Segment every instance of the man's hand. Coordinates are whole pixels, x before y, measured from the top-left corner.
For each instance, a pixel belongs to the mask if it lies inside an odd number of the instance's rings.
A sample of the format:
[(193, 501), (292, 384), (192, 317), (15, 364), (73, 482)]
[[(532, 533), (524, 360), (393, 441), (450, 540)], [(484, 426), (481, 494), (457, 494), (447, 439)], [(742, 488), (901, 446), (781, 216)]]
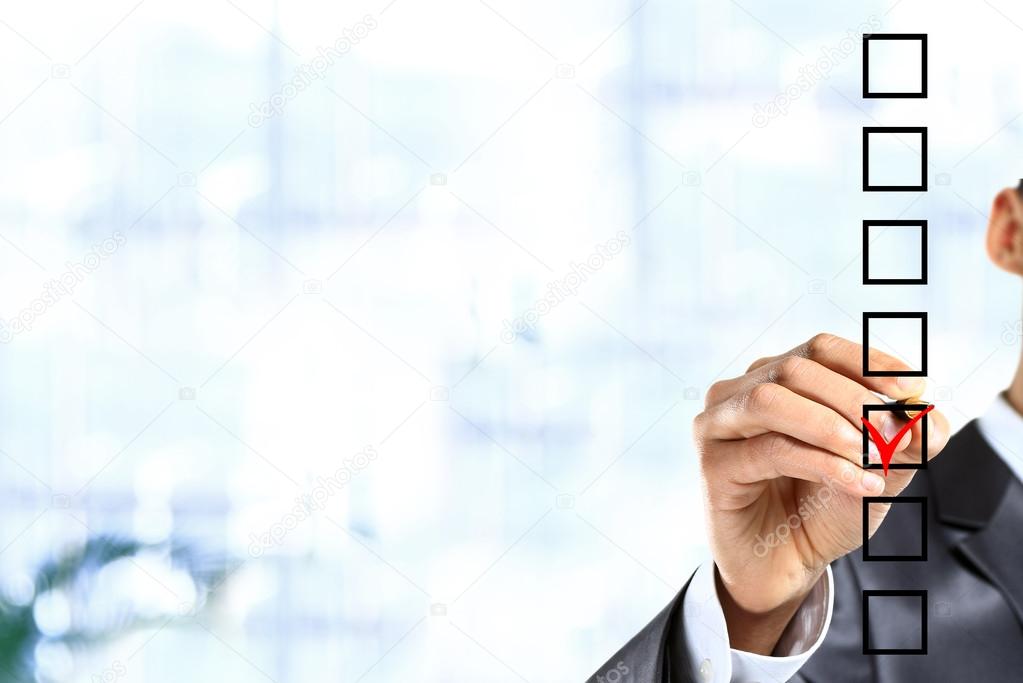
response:
[[(909, 484), (915, 470), (893, 469), (883, 478), (880, 471), (862, 468), (862, 405), (885, 403), (877, 394), (896, 399), (917, 397), (925, 387), (922, 378), (862, 377), (862, 346), (836, 336), (820, 334), (785, 354), (756, 361), (743, 376), (715, 383), (707, 392), (705, 410), (694, 420), (694, 433), (701, 464), (711, 547), (718, 573), (718, 588), (733, 648), (769, 655), (789, 620), (830, 563), (861, 545), (862, 496), (897, 495)], [(939, 453), (949, 438), (949, 424), (940, 411), (929, 412), (928, 459)], [(922, 420), (899, 443), (892, 463), (920, 462)], [(889, 440), (904, 424), (890, 411), (873, 412), (871, 422)], [(870, 367), (889, 370), (910, 370), (904, 363), (871, 349)], [(886, 516), (888, 506), (873, 506), (869, 531), (872, 535)]]

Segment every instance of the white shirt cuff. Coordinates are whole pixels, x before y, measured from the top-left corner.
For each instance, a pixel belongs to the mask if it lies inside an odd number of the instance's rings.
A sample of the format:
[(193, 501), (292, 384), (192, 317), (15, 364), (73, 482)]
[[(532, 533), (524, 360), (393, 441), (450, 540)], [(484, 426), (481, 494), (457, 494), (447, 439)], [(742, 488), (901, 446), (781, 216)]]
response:
[(686, 649), (693, 667), (693, 680), (703, 683), (750, 683), (763, 680), (786, 681), (793, 677), (821, 645), (829, 628), (834, 606), (833, 575), (830, 567), (797, 610), (785, 631), (779, 650), (790, 648), (788, 656), (767, 656), (737, 650), (730, 647), (724, 614), (716, 590), (714, 563), (710, 562), (701, 565), (691, 580), (683, 600), (683, 613)]

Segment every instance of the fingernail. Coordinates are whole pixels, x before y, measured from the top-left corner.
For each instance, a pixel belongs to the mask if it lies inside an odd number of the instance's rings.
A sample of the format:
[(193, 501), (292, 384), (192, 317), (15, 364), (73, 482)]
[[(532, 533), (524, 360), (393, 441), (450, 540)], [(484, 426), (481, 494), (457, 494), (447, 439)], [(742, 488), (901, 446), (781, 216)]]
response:
[(884, 491), (885, 485), (884, 479), (880, 476), (871, 472), (864, 471), (862, 476), (861, 483), (862, 488), (869, 493), (878, 494)]
[(881, 427), (881, 432), (886, 441), (890, 443), (900, 431), (901, 427), (892, 417), (887, 416)]

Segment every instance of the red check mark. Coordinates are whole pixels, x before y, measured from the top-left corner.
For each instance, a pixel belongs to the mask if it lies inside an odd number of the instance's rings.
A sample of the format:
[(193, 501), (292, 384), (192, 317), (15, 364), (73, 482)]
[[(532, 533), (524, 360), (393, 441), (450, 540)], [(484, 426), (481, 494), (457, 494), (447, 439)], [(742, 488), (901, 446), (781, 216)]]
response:
[(887, 476), (889, 465), (898, 444), (905, 435), (913, 426), (918, 421), (936, 407), (932, 403), (914, 417), (908, 421), (906, 425), (894, 436), (891, 442), (886, 442), (884, 438), (865, 416), (860, 418), (867, 429), (879, 452), (883, 468), (884, 475)]

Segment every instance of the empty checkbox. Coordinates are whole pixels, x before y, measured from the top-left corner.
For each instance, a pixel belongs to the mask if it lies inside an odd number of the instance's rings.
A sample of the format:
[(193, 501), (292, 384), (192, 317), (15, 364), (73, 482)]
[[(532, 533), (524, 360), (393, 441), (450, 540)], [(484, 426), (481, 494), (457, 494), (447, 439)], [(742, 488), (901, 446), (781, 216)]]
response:
[[(927, 561), (927, 498), (923, 496), (881, 496), (863, 498), (863, 532), (862, 561)], [(884, 512), (884, 506), (892, 506), (888, 513), (890, 518), (874, 532), (873, 536), (868, 536), (870, 514)], [(909, 540), (903, 537), (902, 530), (907, 528), (919, 529), (919, 535)], [(892, 515), (898, 515), (900, 522), (897, 526), (889, 523)]]
[(868, 655), (896, 654), (901, 655), (927, 654), (927, 590), (862, 590), (862, 630), (863, 654)]
[(927, 98), (927, 34), (865, 34), (863, 40), (863, 98)]
[(928, 225), (926, 220), (863, 220), (863, 285), (927, 285), (927, 237)]
[(927, 168), (927, 127), (863, 127), (862, 146), (863, 167), (862, 172), (863, 192), (926, 191), (928, 183)]
[[(863, 377), (927, 377), (928, 363), (927, 312), (864, 312), (862, 320), (863, 332), (862, 348)], [(907, 370), (894, 370), (871, 367), (869, 348), (884, 345), (890, 354), (900, 358), (911, 368)]]

